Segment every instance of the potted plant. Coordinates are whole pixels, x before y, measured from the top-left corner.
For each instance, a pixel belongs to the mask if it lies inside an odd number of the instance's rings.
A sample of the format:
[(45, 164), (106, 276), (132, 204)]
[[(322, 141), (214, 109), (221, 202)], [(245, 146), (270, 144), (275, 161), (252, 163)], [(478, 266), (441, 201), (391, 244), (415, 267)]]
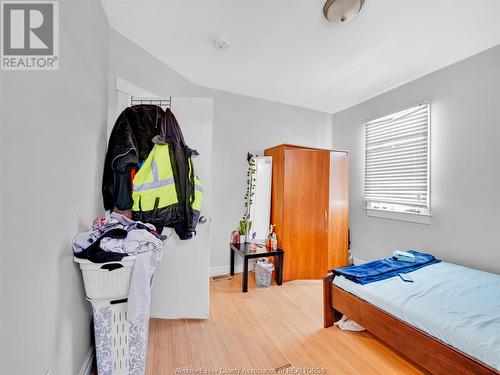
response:
[(256, 164), (252, 154), (248, 153), (247, 156), (248, 165), (247, 176), (247, 184), (246, 191), (244, 199), (245, 207), (245, 212), (242, 219), (240, 221), (239, 225), (240, 243), (244, 243), (249, 242), (250, 231), (252, 227), (252, 222), (250, 219), (250, 210), (253, 203), (253, 197), (255, 193), (255, 180)]
[(248, 153), (247, 156), (248, 165), (247, 176), (247, 183), (245, 195), (244, 200), (245, 211), (242, 218), (239, 223), (237, 230), (239, 237), (239, 243), (242, 244), (249, 242), (250, 231), (252, 227), (252, 222), (250, 219), (250, 214), (251, 206), (253, 203), (253, 197), (255, 193), (255, 180), (256, 164), (252, 154)]
[(245, 216), (240, 220), (239, 224), (239, 228), (238, 228), (240, 239), (240, 244), (246, 243), (248, 239), (248, 235), (252, 226), (252, 222)]

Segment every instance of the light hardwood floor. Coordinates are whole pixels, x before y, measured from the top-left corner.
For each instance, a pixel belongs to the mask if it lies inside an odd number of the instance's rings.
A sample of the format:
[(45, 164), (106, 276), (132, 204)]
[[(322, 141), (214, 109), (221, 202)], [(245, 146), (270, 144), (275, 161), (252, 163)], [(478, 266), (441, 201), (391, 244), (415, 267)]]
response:
[[(339, 374), (423, 374), (422, 369), (400, 356), (368, 333), (345, 332), (335, 327), (322, 329), (322, 286), (320, 281), (295, 281), (264, 289), (255, 289), (253, 281), (253, 273), (250, 273), (249, 291), (245, 295), (241, 291), (241, 275), (236, 275), (232, 280), (211, 281), (210, 304), (210, 317), (206, 320), (165, 320), (151, 319), (148, 358), (147, 375), (163, 375), (176, 374), (176, 368), (193, 369), (209, 369), (215, 372), (197, 372), (210, 374), (229, 373), (226, 369), (275, 369), (283, 367), (324, 369), (316, 373)], [(273, 373), (269, 371), (260, 373)]]

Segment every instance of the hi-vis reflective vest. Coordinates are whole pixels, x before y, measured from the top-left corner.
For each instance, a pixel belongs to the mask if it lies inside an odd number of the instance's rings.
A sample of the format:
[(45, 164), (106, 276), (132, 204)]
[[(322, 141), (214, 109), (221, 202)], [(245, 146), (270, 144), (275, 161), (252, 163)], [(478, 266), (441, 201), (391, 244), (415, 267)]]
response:
[[(203, 197), (203, 190), (201, 182), (198, 177), (195, 174), (194, 179), (194, 193), (193, 200), (191, 206), (195, 213), (194, 218), (197, 221), (200, 215), (201, 209), (201, 205)], [(189, 161), (189, 172), (190, 174), (194, 173), (191, 158)]]
[[(165, 226), (174, 226), (185, 219), (186, 211), (179, 199), (175, 178), (172, 168), (172, 162), (169, 144), (155, 144), (152, 150), (137, 173), (135, 175), (133, 180), (132, 193), (133, 205), (132, 212), (143, 215), (136, 217), (142, 221), (149, 222), (155, 225), (159, 229)], [(200, 180), (194, 174), (191, 158), (189, 156), (188, 165), (189, 163), (188, 176), (194, 176), (187, 179), (194, 184), (186, 184), (186, 190), (188, 195), (187, 202), (188, 207), (191, 211), (192, 221), (191, 225), (194, 231), (200, 214), (203, 195), (203, 191)]]
[(168, 144), (155, 144), (152, 150), (145, 161), (142, 166), (136, 174), (133, 180), (132, 196), (133, 202), (132, 211), (148, 211), (173, 205), (178, 203), (178, 200)]

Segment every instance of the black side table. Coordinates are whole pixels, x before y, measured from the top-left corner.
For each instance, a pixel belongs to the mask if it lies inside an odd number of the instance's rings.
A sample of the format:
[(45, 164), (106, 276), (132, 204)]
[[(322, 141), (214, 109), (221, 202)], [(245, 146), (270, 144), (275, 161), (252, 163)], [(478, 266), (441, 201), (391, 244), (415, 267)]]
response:
[(250, 244), (246, 243), (247, 244), (230, 245), (230, 275), (234, 275), (234, 254), (236, 253), (243, 258), (242, 292), (246, 293), (248, 289), (248, 260), (251, 259), (272, 256), (278, 256), (278, 263), (276, 266), (276, 280), (278, 285), (282, 285), (283, 261), (284, 253), (282, 249), (272, 250), (267, 248), (262, 244), (257, 244), (257, 249), (250, 249)]

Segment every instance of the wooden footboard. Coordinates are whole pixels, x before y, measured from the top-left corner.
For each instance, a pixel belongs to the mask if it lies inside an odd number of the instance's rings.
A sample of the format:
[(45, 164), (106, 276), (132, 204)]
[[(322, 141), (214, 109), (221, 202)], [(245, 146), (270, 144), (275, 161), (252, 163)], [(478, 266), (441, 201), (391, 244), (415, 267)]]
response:
[(333, 284), (332, 284), (334, 276), (333, 273), (329, 273), (323, 277), (323, 302), (324, 324), (324, 328), (327, 328), (333, 326), (334, 322), (338, 321), (343, 314), (333, 308), (332, 299), (332, 290)]
[(344, 290), (332, 284), (333, 274), (325, 275), (323, 282), (324, 327), (328, 328), (344, 314), (364, 327), (375, 336), (408, 358), (432, 373), (440, 374), (451, 373), (456, 374), (499, 375), (500, 372), (414, 327)]

